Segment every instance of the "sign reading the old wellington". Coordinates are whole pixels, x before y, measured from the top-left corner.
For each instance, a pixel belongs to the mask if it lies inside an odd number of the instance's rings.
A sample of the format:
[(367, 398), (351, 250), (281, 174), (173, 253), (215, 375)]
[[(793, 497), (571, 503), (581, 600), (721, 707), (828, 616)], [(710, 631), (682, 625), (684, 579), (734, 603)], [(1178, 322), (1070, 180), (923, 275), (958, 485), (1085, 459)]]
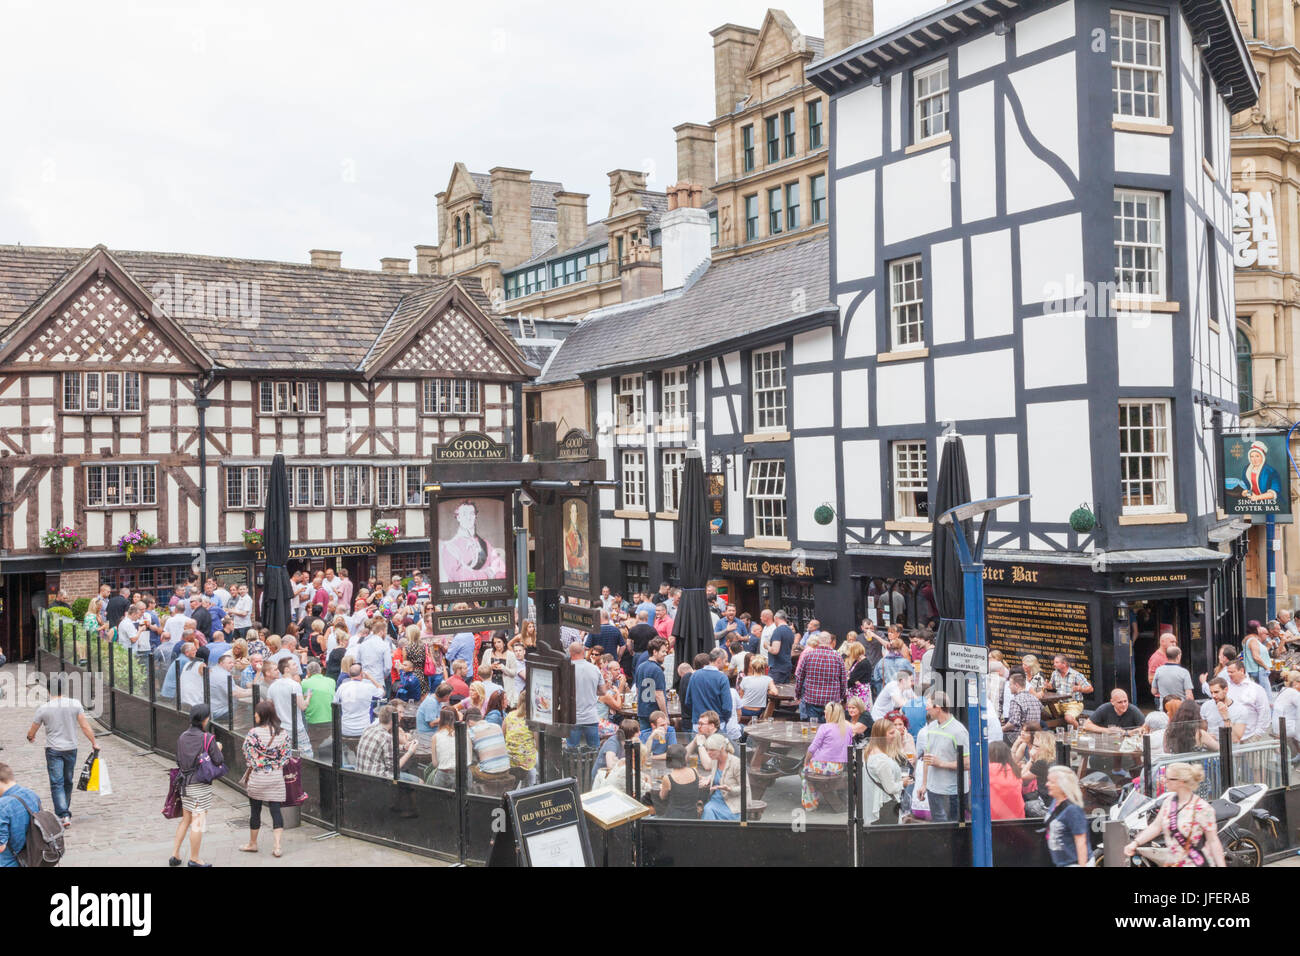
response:
[(504, 462), (510, 460), (510, 450), (506, 444), (495, 441), (482, 433), (468, 432), (452, 438), (443, 444), (434, 447), (432, 459), (434, 463), (445, 462)]
[[(364, 543), (362, 544), (350, 544), (328, 545), (309, 547), (291, 548), (287, 557), (291, 559), (320, 558), (343, 556), (350, 556), (373, 555), (378, 552), (374, 543)], [(265, 551), (258, 551), (255, 558), (259, 561), (266, 561)]]
[(432, 582), (435, 589), (434, 601), (439, 604), (513, 598), (514, 581), (512, 577), (514, 550), (509, 543), (510, 518), (508, 497), (500, 492), (465, 495), (441, 495), (434, 498), (432, 509), (435, 544), (431, 556)]

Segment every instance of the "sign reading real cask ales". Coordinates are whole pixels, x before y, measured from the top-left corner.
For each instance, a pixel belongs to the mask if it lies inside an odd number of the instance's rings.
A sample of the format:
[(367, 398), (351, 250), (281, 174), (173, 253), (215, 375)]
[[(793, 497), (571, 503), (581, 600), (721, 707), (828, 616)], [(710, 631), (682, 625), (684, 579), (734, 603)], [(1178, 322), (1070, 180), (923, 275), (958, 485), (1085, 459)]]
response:
[(1043, 673), (1051, 671), (1054, 654), (1061, 653), (1068, 655), (1072, 666), (1091, 681), (1091, 639), (1089, 605), (1081, 603), (992, 595), (986, 595), (986, 626), (988, 647), (1000, 650), (1017, 661), (1026, 654), (1036, 655)]

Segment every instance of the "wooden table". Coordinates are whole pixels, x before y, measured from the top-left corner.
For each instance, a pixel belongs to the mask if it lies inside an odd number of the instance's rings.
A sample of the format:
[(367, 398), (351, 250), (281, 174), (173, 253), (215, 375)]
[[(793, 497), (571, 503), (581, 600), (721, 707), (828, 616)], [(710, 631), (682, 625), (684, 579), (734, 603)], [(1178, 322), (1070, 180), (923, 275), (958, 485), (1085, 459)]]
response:
[[(780, 777), (798, 774), (802, 767), (803, 759), (815, 736), (818, 725), (811, 722), (756, 720), (745, 727), (747, 742), (753, 744), (753, 754), (748, 775), (752, 794), (757, 799), (761, 799), (767, 788)], [(765, 765), (770, 751), (775, 751), (778, 762), (776, 770), (765, 769)]]
[(1066, 704), (1074, 700), (1074, 696), (1070, 694), (1058, 694), (1049, 692), (1043, 694), (1040, 700), (1042, 708), (1042, 726), (1047, 729), (1049, 720), (1061, 723), (1065, 720), (1064, 708)]
[[(1143, 751), (1140, 747), (1134, 751), (1120, 751), (1120, 743), (1126, 735), (1116, 734), (1085, 734), (1080, 736), (1091, 738), (1090, 744), (1080, 745), (1077, 741), (1069, 746), (1071, 754), (1082, 758), (1078, 773), (1080, 778), (1093, 769), (1102, 769), (1102, 764), (1108, 759), (1113, 770), (1121, 769), (1125, 765), (1140, 765), (1143, 760)], [(1133, 736), (1141, 745), (1141, 736), (1134, 734)]]

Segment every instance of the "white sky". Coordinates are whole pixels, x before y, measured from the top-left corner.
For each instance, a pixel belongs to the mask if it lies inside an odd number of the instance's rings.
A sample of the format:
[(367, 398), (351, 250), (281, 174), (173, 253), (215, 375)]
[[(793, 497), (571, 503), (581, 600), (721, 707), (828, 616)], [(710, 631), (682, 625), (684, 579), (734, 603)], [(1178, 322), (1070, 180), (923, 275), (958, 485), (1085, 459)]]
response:
[[(0, 130), (0, 243), (174, 251), (305, 262), (310, 248), (341, 249), (347, 267), (377, 268), (381, 256), (414, 257), (413, 245), (436, 242), (435, 194), (444, 189), (456, 160), (479, 172), (498, 165), (527, 169), (589, 195), (590, 220), (605, 215), (611, 168), (645, 169), (658, 190), (675, 181), (674, 124), (709, 121), (714, 115), (711, 29), (729, 21), (758, 28), (767, 6), (746, 0), (655, 0), (649, 4), (499, 0), (372, 3), (282, 0), (125, 0), (56, 4), (41, 0), (0, 0)], [(876, 0), (877, 33), (938, 5), (936, 0)], [(782, 5), (800, 31), (822, 36), (822, 0), (791, 0)]]

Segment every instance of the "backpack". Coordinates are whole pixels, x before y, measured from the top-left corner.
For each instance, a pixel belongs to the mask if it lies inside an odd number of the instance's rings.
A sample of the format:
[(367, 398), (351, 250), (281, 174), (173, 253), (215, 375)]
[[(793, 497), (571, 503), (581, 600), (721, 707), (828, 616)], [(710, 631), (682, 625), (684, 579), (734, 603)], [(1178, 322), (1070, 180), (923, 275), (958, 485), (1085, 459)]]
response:
[(51, 810), (34, 811), (23, 799), (14, 793), (13, 798), (18, 800), (29, 813), (29, 820), (26, 843), (23, 849), (16, 854), (19, 867), (53, 867), (59, 865), (65, 851), (64, 830), (61, 822)]

